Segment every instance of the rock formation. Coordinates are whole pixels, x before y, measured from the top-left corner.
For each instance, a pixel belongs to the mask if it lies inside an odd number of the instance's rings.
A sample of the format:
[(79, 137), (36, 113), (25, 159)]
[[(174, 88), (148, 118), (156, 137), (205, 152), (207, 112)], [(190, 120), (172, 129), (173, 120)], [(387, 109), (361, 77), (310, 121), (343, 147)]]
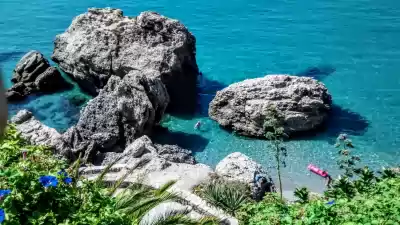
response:
[(26, 139), (30, 144), (37, 145), (42, 145), (50, 147), (54, 149), (55, 153), (63, 156), (70, 159), (71, 155), (71, 150), (64, 142), (61, 135), (54, 129), (47, 126), (43, 124), (32, 115), (32, 113), (26, 110), (20, 110), (13, 118), (12, 116), (11, 122), (15, 124), (18, 131), (21, 133), (22, 137)]
[(118, 160), (117, 164), (131, 164), (139, 161), (145, 159), (149, 159), (149, 161), (152, 161), (153, 167), (157, 167), (161, 170), (171, 165), (171, 163), (176, 163), (195, 164), (194, 156), (193, 158), (191, 151), (175, 146), (172, 149), (170, 145), (164, 145), (154, 144), (148, 136), (144, 135), (136, 140), (125, 148), (125, 150), (121, 153), (111, 152), (105, 153), (101, 153), (97, 155), (95, 161), (99, 162), (99, 164), (106, 165)]
[(54, 50), (52, 58), (64, 71), (72, 76), (85, 90), (95, 95), (106, 85), (108, 79), (114, 75), (123, 77), (131, 71), (139, 71), (151, 77), (160, 79), (166, 86), (171, 99), (171, 103), (184, 107), (185, 103), (195, 104), (196, 82), (198, 71), (195, 56), (195, 37), (179, 21), (167, 18), (154, 12), (144, 12), (136, 17), (126, 17), (121, 10), (108, 8), (102, 9), (91, 8), (87, 13), (77, 16), (66, 31), (56, 37)]
[(239, 152), (234, 152), (227, 156), (217, 164), (215, 173), (225, 179), (233, 181), (237, 181), (250, 184), (253, 183), (254, 173), (257, 172), (268, 176), (266, 172), (262, 167), (262, 166), (247, 156)]
[[(145, 135), (137, 139), (126, 147), (122, 152), (101, 152), (97, 151), (106, 147), (108, 143), (110, 145), (114, 142), (110, 141), (114, 137), (108, 137), (105, 132), (92, 135), (94, 138), (103, 139), (102, 147), (94, 148), (94, 160), (95, 164), (104, 165), (111, 163), (117, 159), (119, 164), (133, 164), (140, 161), (147, 160), (152, 162), (151, 168), (158, 167), (160, 170), (169, 166), (173, 163), (195, 164), (196, 162), (191, 151), (184, 149), (174, 145), (167, 145), (153, 144), (149, 137)], [(47, 146), (53, 148), (56, 154), (62, 155), (68, 159), (74, 160), (76, 157), (80, 147), (73, 149), (69, 144), (67, 137), (77, 131), (71, 131), (78, 129), (74, 127), (62, 135), (55, 130), (43, 124), (32, 115), (32, 113), (26, 110), (20, 110), (10, 121), (15, 124), (22, 137), (29, 141), (31, 144)], [(96, 145), (99, 146), (101, 141), (95, 140)], [(74, 143), (76, 144), (85, 145), (82, 143)]]
[(112, 76), (105, 87), (101, 90), (98, 96), (88, 102), (86, 106), (82, 111), (77, 125), (71, 128), (63, 135), (66, 142), (74, 149), (78, 152), (84, 152), (86, 157), (90, 158), (99, 151), (104, 152), (120, 152), (137, 138), (150, 132), (153, 126), (160, 121), (169, 102), (169, 97), (164, 85), (160, 80), (140, 71), (132, 71), (123, 78)]
[(332, 104), (331, 97), (326, 87), (320, 82), (311, 78), (285, 75), (269, 75), (262, 78), (250, 79), (233, 84), (218, 92), (210, 104), (209, 109), (209, 116), (221, 125), (232, 129), (241, 135), (261, 137), (265, 134), (263, 126), (265, 120), (268, 120), (268, 110), (272, 107), (276, 109), (279, 114), (283, 119), (283, 125), (285, 132), (289, 134), (311, 130), (316, 128), (322, 124), (327, 117)]
[(24, 99), (28, 95), (33, 93), (42, 92), (49, 93), (67, 89), (73, 87), (65, 80), (60, 73), (55, 67), (51, 67), (49, 63), (40, 52), (36, 51), (31, 51), (24, 55), (21, 59), (16, 66), (13, 72), (13, 76), (11, 81), (15, 84), (6, 92), (6, 96), (9, 101), (16, 101)]

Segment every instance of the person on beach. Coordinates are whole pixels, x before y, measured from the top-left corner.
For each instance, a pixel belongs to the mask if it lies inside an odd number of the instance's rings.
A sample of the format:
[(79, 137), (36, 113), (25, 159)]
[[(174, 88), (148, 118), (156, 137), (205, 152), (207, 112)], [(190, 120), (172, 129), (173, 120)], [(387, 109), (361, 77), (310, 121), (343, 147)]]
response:
[(325, 178), (326, 182), (325, 184), (327, 188), (330, 188), (333, 180), (331, 176), (328, 174), (327, 175)]
[(309, 164), (307, 168), (312, 172), (324, 178), (326, 182), (325, 184), (327, 188), (330, 188), (331, 184), (333, 180), (331, 176), (327, 173), (329, 172), (323, 170), (312, 164)]
[(265, 195), (266, 192), (271, 192), (272, 190), (272, 183), (267, 181), (267, 178), (256, 171), (254, 173), (253, 180), (254, 178), (254, 183), (252, 191), (252, 195), (254, 200), (257, 201), (261, 201)]

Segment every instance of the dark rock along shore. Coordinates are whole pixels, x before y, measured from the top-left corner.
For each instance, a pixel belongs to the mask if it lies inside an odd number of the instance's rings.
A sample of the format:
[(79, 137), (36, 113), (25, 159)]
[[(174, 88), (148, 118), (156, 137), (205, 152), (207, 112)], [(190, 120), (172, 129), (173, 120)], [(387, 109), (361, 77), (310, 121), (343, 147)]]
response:
[(65, 80), (62, 76), (60, 72), (54, 67), (50, 66), (49, 62), (44, 57), (40, 52), (36, 51), (30, 51), (22, 57), (16, 66), (13, 72), (12, 81), (14, 83), (12, 87), (6, 91), (6, 97), (8, 101), (17, 101), (22, 100), (29, 95), (35, 93), (50, 93), (64, 90), (72, 88), (72, 85)]

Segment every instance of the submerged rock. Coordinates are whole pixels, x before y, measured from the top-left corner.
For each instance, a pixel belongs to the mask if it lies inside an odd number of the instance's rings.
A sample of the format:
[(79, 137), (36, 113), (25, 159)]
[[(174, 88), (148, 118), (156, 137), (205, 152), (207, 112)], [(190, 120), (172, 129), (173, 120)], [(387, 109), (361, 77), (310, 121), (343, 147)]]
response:
[(68, 146), (63, 140), (61, 135), (54, 129), (47, 126), (43, 124), (33, 116), (31, 112), (27, 110), (20, 110), (15, 116), (11, 118), (11, 122), (15, 124), (17, 129), (21, 134), (21, 136), (27, 140), (30, 144), (47, 146), (52, 148), (56, 154), (61, 155), (67, 158), (67, 159), (71, 159), (72, 155), (71, 154), (71, 150)]
[(42, 92), (49, 93), (63, 90), (68, 89), (72, 87), (62, 76), (60, 72), (55, 68), (51, 67), (49, 63), (40, 52), (36, 51), (31, 51), (24, 55), (21, 59), (16, 66), (13, 72), (12, 82), (15, 84), (6, 92), (6, 96), (9, 101), (16, 101), (24, 99), (28, 95), (33, 93)]
[(131, 71), (139, 71), (152, 77), (160, 79), (166, 86), (171, 99), (171, 103), (182, 107), (187, 102), (195, 105), (196, 84), (198, 69), (195, 57), (195, 38), (182, 23), (176, 20), (170, 19), (153, 12), (144, 12), (136, 17), (130, 17), (124, 16), (122, 10), (107, 8), (101, 9), (91, 8), (87, 12), (76, 17), (68, 29), (64, 33), (57, 36), (55, 42), (55, 46), (52, 58), (63, 70), (69, 74), (87, 91), (95, 95), (106, 85), (108, 79), (114, 75), (123, 77)]
[(125, 148), (137, 138), (145, 134), (149, 134), (155, 124), (159, 122), (163, 115), (169, 101), (169, 97), (164, 85), (161, 81), (140, 71), (132, 71), (122, 79), (116, 76), (111, 77), (105, 87), (101, 91), (98, 96), (88, 102), (85, 108), (82, 110), (80, 119), (75, 127), (71, 128), (63, 135), (66, 142), (70, 144), (71, 148), (76, 150), (76, 152), (84, 152), (87, 158), (90, 158), (99, 151), (102, 152), (118, 152)]
[(257, 172), (257, 173), (267, 175), (267, 173), (262, 166), (247, 156), (239, 152), (234, 152), (227, 156), (217, 164), (215, 172), (218, 175), (227, 180), (236, 181), (245, 183), (252, 184), (254, 179), (254, 173)]
[(218, 92), (210, 104), (209, 109), (209, 116), (221, 125), (232, 129), (241, 135), (261, 137), (264, 136), (264, 121), (268, 119), (268, 110), (271, 106), (275, 108), (283, 119), (285, 132), (289, 134), (311, 130), (316, 128), (322, 124), (328, 116), (332, 104), (331, 97), (326, 87), (320, 82), (312, 78), (291, 76), (287, 75), (269, 75), (262, 78), (250, 79), (233, 84)]

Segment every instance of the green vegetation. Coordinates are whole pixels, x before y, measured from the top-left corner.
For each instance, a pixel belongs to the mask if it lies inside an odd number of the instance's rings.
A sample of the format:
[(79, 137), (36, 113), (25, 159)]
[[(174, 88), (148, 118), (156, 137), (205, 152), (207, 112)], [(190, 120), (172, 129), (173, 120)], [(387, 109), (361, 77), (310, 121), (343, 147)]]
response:
[(346, 135), (340, 135), (336, 145), (339, 149), (339, 158), (338, 162), (339, 168), (343, 170), (344, 174), (334, 181), (331, 187), (325, 192), (323, 197), (311, 198), (310, 194), (306, 188), (295, 189), (295, 195), (298, 199), (297, 203), (289, 204), (277, 198), (275, 194), (268, 194), (261, 203), (253, 203), (242, 205), (241, 209), (237, 214), (243, 225), (286, 224), (316, 224), (345, 224), (349, 225), (364, 224), (400, 224), (400, 175), (392, 170), (385, 169), (379, 173), (380, 177), (367, 167), (357, 168), (357, 162), (360, 161), (359, 157), (353, 155), (349, 149), (354, 147)]
[[(70, 166), (62, 160), (58, 159), (45, 147), (28, 145), (20, 136), (14, 127), (9, 125), (0, 144), (0, 223), (7, 225), (28, 224), (42, 224), (83, 225), (102, 224), (106, 225), (119, 224), (136, 225), (143, 222), (142, 219), (144, 215), (157, 205), (166, 201), (177, 200), (176, 196), (165, 191), (174, 183), (172, 181), (159, 189), (154, 189), (138, 184), (134, 184), (120, 193), (115, 195), (119, 182), (111, 188), (103, 187), (102, 176), (92, 182), (79, 177), (78, 169), (80, 164), (80, 159)], [(179, 212), (171, 211), (166, 215), (155, 219), (153, 224), (216, 224), (216, 220), (212, 218), (206, 218), (200, 221), (194, 221), (186, 216), (187, 212)]]
[[(45, 147), (28, 145), (20, 136), (14, 127), (9, 125), (0, 143), (0, 222), (6, 225), (29, 224), (36, 225), (43, 224), (82, 225), (102, 224), (106, 225), (119, 224), (135, 225), (146, 224), (143, 219), (147, 212), (159, 204), (168, 201), (180, 201), (177, 196), (166, 191), (175, 181), (169, 182), (159, 189), (155, 189), (139, 184), (133, 184), (117, 193), (125, 175), (111, 187), (104, 187), (102, 180), (107, 170), (95, 180), (89, 181), (79, 177), (78, 169), (80, 164), (80, 158), (72, 166), (52, 155), (51, 151)], [(215, 178), (209, 183), (198, 186), (194, 191), (211, 204), (238, 218), (243, 225), (276, 225), (293, 224), (302, 225), (339, 224), (354, 225), (363, 224), (396, 225), (400, 224), (400, 175), (397, 169), (384, 169), (376, 173), (366, 166), (358, 167), (359, 157), (353, 155), (353, 145), (346, 135), (339, 135), (337, 142), (339, 168), (344, 172), (332, 184), (323, 195), (315, 197), (305, 188), (295, 189), (295, 196), (299, 199), (293, 203), (287, 202), (275, 193), (268, 193), (260, 203), (250, 199), (250, 190), (247, 184), (238, 183)], [(218, 224), (215, 218), (207, 218), (197, 221), (189, 218), (185, 211), (171, 211), (167, 214), (154, 219), (152, 225), (175, 224), (193, 225), (191, 224), (205, 225)], [(277, 153), (282, 154), (281, 144), (282, 138), (275, 130), (271, 133), (275, 139), (271, 139)], [(277, 162), (282, 163), (281, 158), (277, 157)]]
[(231, 215), (235, 215), (236, 211), (239, 210), (242, 205), (250, 201), (250, 197), (251, 193), (248, 185), (243, 183), (223, 180), (220, 178), (213, 178), (209, 183), (202, 184), (195, 189), (195, 193), (200, 196), (209, 203), (223, 210)]
[(283, 140), (289, 136), (284, 132), (283, 123), (283, 118), (278, 112), (276, 108), (270, 107), (267, 112), (266, 119), (264, 122), (265, 138), (271, 142), (271, 147), (274, 151), (274, 154), (278, 176), (279, 187), (280, 195), (281, 199), (283, 199), (282, 189), (283, 191), (281, 176), (281, 164), (284, 168), (286, 165), (285, 159), (287, 156), (287, 150), (285, 146), (283, 146)]
[[(241, 190), (236, 186), (220, 180), (198, 187), (197, 193), (204, 198), (211, 204), (224, 210), (235, 216), (240, 220), (240, 224), (247, 225), (288, 225), (292, 224), (301, 225), (319, 225), (330, 224), (334, 225), (338, 224), (353, 225), (375, 224), (384, 225), (400, 225), (400, 174), (398, 169), (384, 169), (376, 173), (367, 167), (357, 167), (357, 162), (361, 161), (358, 156), (353, 156), (350, 149), (354, 147), (346, 135), (339, 135), (336, 146), (338, 149), (339, 158), (338, 162), (339, 168), (343, 170), (343, 174), (334, 180), (332, 184), (323, 195), (316, 195), (309, 192), (307, 188), (297, 188), (294, 193), (298, 200), (294, 202), (287, 202), (275, 193), (268, 193), (261, 202), (256, 202), (246, 198), (245, 191)], [(241, 203), (240, 199), (247, 199)], [(232, 192), (236, 194), (229, 194)]]
[(400, 224), (400, 177), (392, 178), (383, 179), (376, 183), (366, 192), (358, 193), (352, 198), (340, 197), (330, 201), (321, 199), (303, 203), (287, 204), (281, 201), (274, 194), (270, 194), (261, 203), (243, 205), (240, 212), (236, 213), (244, 225), (294, 224), (313, 224), (317, 225), (324, 224), (345, 224), (349, 225), (364, 224), (384, 224), (391, 225)]

